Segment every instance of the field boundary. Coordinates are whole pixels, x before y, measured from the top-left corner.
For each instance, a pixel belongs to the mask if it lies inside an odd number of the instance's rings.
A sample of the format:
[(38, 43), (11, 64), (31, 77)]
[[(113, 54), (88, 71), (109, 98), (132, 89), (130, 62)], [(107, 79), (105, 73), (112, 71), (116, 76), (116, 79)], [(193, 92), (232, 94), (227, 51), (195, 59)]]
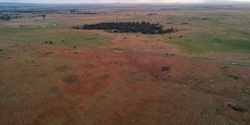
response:
[[(119, 50), (119, 51), (111, 49), (99, 48), (85, 48), (79, 47), (82, 49), (89, 50), (100, 51), (109, 52), (118, 53), (134, 55), (152, 56), (165, 57), (179, 59), (191, 61), (201, 62), (210, 63), (223, 64), (227, 65), (231, 65), (245, 67), (250, 67), (250, 64), (248, 63), (242, 63), (234, 61), (226, 61), (210, 59), (203, 58), (191, 57), (178, 55), (172, 54), (167, 54), (153, 53), (145, 52), (127, 51)], [(30, 41), (26, 41), (10, 39), (1, 39), (0, 37), (0, 41), (5, 41), (20, 42), (36, 44), (40, 44), (38, 43), (34, 43)], [(52, 45), (57, 46), (66, 47), (63, 45), (57, 45), (53, 44)]]

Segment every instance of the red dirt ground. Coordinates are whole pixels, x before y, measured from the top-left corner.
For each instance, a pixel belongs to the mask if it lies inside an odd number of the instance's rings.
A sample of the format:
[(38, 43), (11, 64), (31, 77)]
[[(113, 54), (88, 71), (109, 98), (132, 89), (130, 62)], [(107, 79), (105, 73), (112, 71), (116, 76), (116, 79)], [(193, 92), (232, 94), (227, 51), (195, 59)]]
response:
[[(40, 124), (44, 125), (53, 124), (80, 124), (78, 125), (89, 124), (97, 125), (138, 124), (146, 125), (159, 124), (177, 124), (217, 125), (224, 124), (250, 124), (250, 97), (250, 87), (249, 83), (250, 79), (250, 68), (237, 66), (218, 64), (197, 62), (166, 57), (160, 57), (141, 55), (137, 55), (109, 52), (79, 48), (74, 48), (42, 44), (38, 44), (15, 42), (6, 42), (1, 43), (2, 50), (0, 53), (0, 91), (1, 95), (0, 106), (0, 120), (2, 125), (19, 124)], [(163, 66), (170, 68), (162, 71)]]

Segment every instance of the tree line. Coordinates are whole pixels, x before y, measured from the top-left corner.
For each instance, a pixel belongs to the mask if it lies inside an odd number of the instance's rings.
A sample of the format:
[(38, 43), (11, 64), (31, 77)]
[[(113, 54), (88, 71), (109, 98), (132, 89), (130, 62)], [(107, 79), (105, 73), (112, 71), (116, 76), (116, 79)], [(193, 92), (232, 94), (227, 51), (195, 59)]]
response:
[(12, 16), (9, 14), (2, 14), (4, 15), (0, 15), (0, 20), (5, 21), (10, 21), (12, 19), (17, 19), (23, 17), (21, 16), (13, 16), (12, 14)]
[(1, 20), (5, 21), (9, 21), (11, 18), (12, 17), (7, 14), (3, 14), (5, 15), (1, 15), (0, 18)]
[(110, 32), (119, 33), (135, 33), (140, 32), (143, 34), (158, 34), (171, 33), (178, 32), (178, 30), (172, 28), (164, 30), (162, 25), (161, 25), (158, 23), (156, 24), (143, 21), (144, 22), (105, 22), (94, 24), (85, 24), (85, 25), (81, 27), (75, 26), (72, 27), (72, 29), (76, 29), (93, 30), (106, 30)]

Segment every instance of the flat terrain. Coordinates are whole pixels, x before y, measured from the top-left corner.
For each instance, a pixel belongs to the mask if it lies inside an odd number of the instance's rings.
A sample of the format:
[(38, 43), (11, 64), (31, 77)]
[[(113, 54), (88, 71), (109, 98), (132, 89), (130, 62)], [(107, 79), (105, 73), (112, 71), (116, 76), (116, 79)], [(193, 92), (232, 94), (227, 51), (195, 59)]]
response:
[[(18, 16), (18, 19), (4, 20), (0, 21), (0, 121), (2, 125), (16, 124), (53, 125), (72, 124), (97, 125), (101, 123), (106, 125), (129, 124), (151, 125), (156, 124), (177, 124), (218, 125), (222, 124), (235, 125), (250, 125), (250, 8), (242, 5), (121, 5), (70, 5), (64, 6), (46, 5), (26, 5), (22, 7), (12, 4), (5, 6), (1, 5), (0, 15), (8, 14), (12, 16)], [(144, 21), (155, 23), (160, 23), (166, 29), (170, 28), (179, 29), (176, 33), (158, 35), (135, 33), (112, 33), (102, 30), (82, 30), (70, 29), (74, 26), (82, 26), (86, 24), (105, 22), (129, 22)]]

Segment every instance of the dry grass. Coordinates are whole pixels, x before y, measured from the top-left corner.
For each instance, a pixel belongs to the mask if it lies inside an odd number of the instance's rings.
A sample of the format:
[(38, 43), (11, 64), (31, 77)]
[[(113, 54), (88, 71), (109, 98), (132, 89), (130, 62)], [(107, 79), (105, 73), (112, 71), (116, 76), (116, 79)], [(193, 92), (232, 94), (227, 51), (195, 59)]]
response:
[[(101, 124), (184, 124), (249, 124), (250, 90), (250, 68), (233, 65), (228, 65), (179, 59), (168, 57), (161, 57), (145, 55), (128, 54), (102, 51), (103, 48), (113, 50), (158, 53), (171, 55), (175, 54), (180, 55), (249, 63), (250, 59), (248, 47), (249, 33), (245, 27), (246, 23), (250, 19), (241, 20), (243, 25), (228, 27), (228, 25), (237, 22), (231, 18), (237, 16), (243, 18), (250, 10), (225, 10), (221, 9), (213, 10), (165, 10), (161, 7), (154, 9), (148, 7), (121, 8), (91, 9), (95, 12), (106, 12), (97, 15), (61, 14), (48, 14), (44, 24), (42, 19), (25, 18), (11, 22), (0, 22), (0, 75), (0, 123), (4, 125), (15, 124)], [(124, 34), (114, 34), (103, 31), (94, 31), (71, 30), (71, 26), (107, 21), (141, 21), (139, 20), (160, 23), (167, 27), (173, 27), (179, 29), (179, 33), (160, 35)], [(209, 41), (220, 38), (223, 44), (230, 46), (222, 51), (213, 48), (216, 41)], [(209, 40), (204, 44), (204, 38), (201, 38), (201, 32), (209, 34)], [(193, 17), (201, 18), (211, 16), (212, 20), (203, 20), (197, 19), (188, 21)], [(193, 44), (184, 43), (191, 38)], [(92, 8), (83, 8), (79, 11), (85, 11)], [(158, 13), (148, 17), (147, 13)], [(240, 46), (242, 42), (246, 42), (246, 46)], [(45, 43), (52, 40), (53, 44)], [(20, 22), (25, 26), (19, 27)], [(175, 22), (170, 25), (166, 22)], [(230, 48), (233, 44), (236, 48)], [(237, 51), (232, 53), (230, 49)], [(169, 36), (174, 38), (169, 40)], [(235, 43), (239, 39), (241, 42)]]

